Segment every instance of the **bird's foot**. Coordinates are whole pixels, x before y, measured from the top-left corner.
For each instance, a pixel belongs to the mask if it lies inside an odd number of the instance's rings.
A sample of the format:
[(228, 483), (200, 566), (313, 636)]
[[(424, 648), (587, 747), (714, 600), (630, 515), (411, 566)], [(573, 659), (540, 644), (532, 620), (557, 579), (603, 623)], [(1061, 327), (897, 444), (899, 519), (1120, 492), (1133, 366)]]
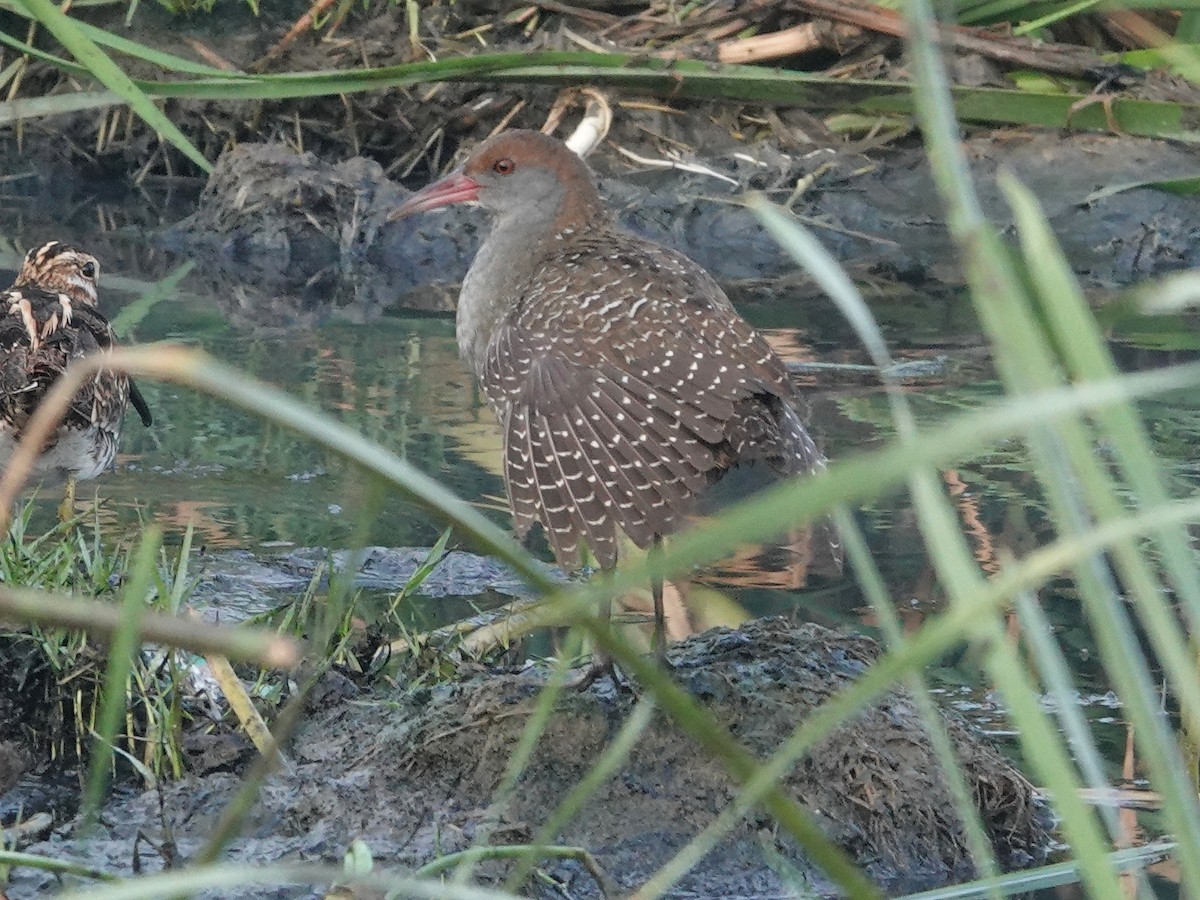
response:
[(655, 662), (665, 669), (669, 669), (670, 667), (667, 657), (667, 645), (668, 641), (666, 633), (665, 624), (663, 620), (656, 618), (654, 624), (654, 631), (652, 641), (652, 649)]
[(63, 499), (59, 506), (57, 512), (60, 523), (68, 523), (73, 517), (75, 512), (76, 484), (75, 480), (72, 476), (67, 481), (64, 491)]
[(653, 650), (653, 657), (656, 664), (665, 671), (671, 672), (674, 666), (670, 661), (667, 654), (667, 644), (665, 640), (655, 643)]
[(1106, 125), (1112, 134), (1124, 137), (1125, 133), (1120, 127), (1116, 119), (1113, 108), (1113, 103), (1116, 98), (1112, 94), (1102, 93), (1097, 91), (1076, 101), (1068, 108), (1065, 126), (1070, 129), (1073, 117), (1088, 106), (1100, 105), (1104, 113)]
[(568, 683), (569, 687), (580, 692), (587, 690), (598, 681), (607, 676), (612, 682), (617, 691), (627, 691), (631, 690), (630, 686), (620, 675), (611, 657), (606, 654), (602, 655), (596, 654), (589, 665), (575, 679)]

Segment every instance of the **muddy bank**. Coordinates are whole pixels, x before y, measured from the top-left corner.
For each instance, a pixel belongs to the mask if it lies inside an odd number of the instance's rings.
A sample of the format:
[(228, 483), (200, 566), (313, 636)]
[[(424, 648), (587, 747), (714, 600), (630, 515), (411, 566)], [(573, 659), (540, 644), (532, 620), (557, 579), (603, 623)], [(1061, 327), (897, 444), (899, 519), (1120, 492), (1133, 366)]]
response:
[[(346, 285), (331, 301), (370, 312), (392, 307), (445, 311), (453, 306), (453, 285), (460, 281), (486, 228), (483, 212), (461, 207), (388, 224), (384, 218), (406, 192), (387, 179), (381, 166), (360, 158), (334, 164), (275, 145), (244, 144), (222, 156), (194, 214), (165, 233), (165, 245), (203, 259), (209, 270), (263, 292), (263, 319), (270, 321), (278, 291), (313, 292), (335, 279)], [(631, 169), (611, 147), (600, 149), (594, 162), (603, 174), (602, 189), (626, 227), (683, 250), (725, 282), (779, 276), (796, 268), (739, 201), (745, 186), (770, 190), (780, 200), (799, 176), (816, 175), (815, 183), (792, 208), (860, 279), (880, 278), (936, 290), (961, 283), (960, 267), (921, 148), (878, 150), (870, 158), (834, 150), (781, 159), (777, 147), (756, 145), (697, 155), (697, 160), (737, 184), (678, 170)], [(999, 225), (1007, 226), (1011, 217), (994, 179), (1001, 170), (1014, 172), (1039, 197), (1073, 267), (1088, 285), (1112, 287), (1200, 264), (1200, 200), (1142, 187), (1095, 199), (1098, 189), (1143, 178), (1194, 175), (1194, 154), (1169, 142), (1115, 136), (1028, 134), (1000, 140), (984, 135), (968, 139), (967, 146), (985, 210)], [(415, 291), (427, 283), (445, 286), (442, 292)], [(734, 151), (757, 158), (761, 167), (734, 156)]]
[[(413, 867), (466, 847), (490, 816), (503, 843), (526, 842), (596, 758), (629, 714), (635, 700), (604, 687), (563, 697), (512, 800), (503, 810), (488, 809), (544, 675), (526, 670), (405, 693), (390, 689), (341, 700), (353, 687), (327, 694), (288, 747), (292, 770), (272, 777), (231, 856), (239, 860), (338, 859), (352, 838), (364, 839), (381, 866)], [(814, 815), (826, 833), (890, 892), (912, 891), (970, 876), (962, 833), (918, 717), (906, 695), (892, 694), (845, 726), (801, 762), (786, 779), (786, 787)], [(679, 681), (758, 755), (768, 755), (813, 708), (857, 677), (878, 652), (868, 639), (768, 618), (737, 631), (713, 630), (676, 647), (672, 654)], [(641, 883), (717, 814), (734, 796), (736, 785), (665, 718), (656, 716), (629, 758), (557, 840), (585, 846), (624, 891)], [(165, 820), (160, 820), (158, 792), (118, 792), (105, 808), (103, 834), (84, 844), (61, 828), (29, 850), (128, 873), (138, 830), (157, 841), (168, 828), (182, 860), (195, 856), (238, 783), (235, 773), (218, 769), (193, 775), (161, 790)], [(1001, 755), (952, 713), (944, 718), (999, 859), (1009, 869), (1044, 860), (1049, 840), (1046, 813), (1034, 799), (1030, 785)], [(796, 868), (818, 895), (832, 888), (765, 816), (755, 810), (679, 884), (674, 896), (719, 897), (786, 893), (779, 858)], [(544, 870), (576, 897), (598, 897), (594, 881), (577, 863), (547, 863)], [(40, 896), (53, 882), (39, 873), (18, 869), (8, 890), (11, 900)], [(291, 888), (238, 892), (241, 897), (317, 897), (320, 890)], [(536, 881), (527, 886), (531, 896), (562, 896)], [(499, 880), (505, 872), (497, 863), (483, 868), (485, 880)], [(159, 868), (162, 861), (141, 854), (144, 871)]]
[[(426, 182), (454, 157), (500, 127), (542, 127), (555, 109), (566, 108), (565, 132), (578, 113), (558, 87), (449, 82), (334, 96), (263, 102), (172, 99), (162, 105), (173, 120), (217, 166), (200, 213), (168, 233), (167, 245), (201, 260), (220, 284), (223, 304), (238, 320), (260, 325), (307, 325), (335, 306), (346, 317), (366, 322), (390, 307), (442, 312), (452, 307), (454, 291), (412, 293), (418, 285), (457, 283), (479, 239), (480, 214), (461, 210), (387, 226), (381, 219), (400, 194), (393, 180), (412, 186)], [(933, 291), (961, 280), (922, 149), (914, 138), (853, 140), (834, 132), (809, 108), (638, 96), (635, 91), (610, 91), (615, 118), (609, 140), (594, 156), (608, 195), (627, 225), (688, 252), (723, 280), (770, 277), (794, 268), (736, 201), (747, 190), (763, 190), (811, 222), (833, 252), (863, 278), (879, 277)], [(790, 3), (757, 3), (715, 9), (683, 26), (634, 1), (613, 13), (558, 4), (538, 8), (537, 21), (502, 14), (493, 0), (366, 5), (324, 30), (312, 29), (277, 52), (271, 49), (307, 7), (285, 2), (257, 16), (237, 4), (215, 16), (173, 16), (151, 5), (125, 23), (123, 9), (76, 9), (75, 15), (162, 50), (240, 71), (316, 71), (397, 64), (486, 50), (567, 50), (586, 40), (631, 51), (677, 46), (689, 57), (711, 58), (710, 28), (742, 15), (737, 27), (768, 35), (813, 18)], [(1095, 190), (1145, 178), (1194, 177), (1194, 154), (1169, 142), (1109, 135), (976, 129), (966, 141), (986, 210), (1001, 224), (1010, 220), (993, 178), (1002, 167), (1016, 172), (1043, 201), (1074, 268), (1092, 285), (1111, 286), (1197, 264), (1197, 199), (1141, 189), (1089, 200)], [(0, 140), (0, 154), (12, 179), (61, 193), (67, 181), (95, 190), (97, 176), (194, 176), (199, 172), (134, 117), (89, 111), (23, 121), (19, 139)], [(861, 36), (784, 63), (817, 72), (838, 59), (839, 73), (886, 79), (906, 78), (901, 41)], [(1005, 65), (959, 51), (952, 74), (962, 85), (1008, 85)], [(32, 59), (18, 86), (22, 98), (75, 89), (61, 71)], [(1194, 100), (1195, 89), (1122, 69), (1120, 85), (1128, 94)], [(159, 78), (162, 72), (134, 58), (122, 59), (131, 75)], [(704, 176), (660, 167), (674, 159), (712, 171)], [(1102, 65), (1084, 78), (1108, 78)]]
[[(429, 548), (366, 547), (356, 551), (309, 547), (276, 554), (256, 554), (240, 550), (205, 553), (191, 564), (198, 585), (190, 596), (193, 605), (210, 608), (228, 622), (230, 606), (260, 605), (265, 607), (293, 597), (319, 576), (319, 590), (327, 590), (329, 568), (342, 575), (354, 563), (354, 586), (377, 591), (401, 591), (428, 556)], [(449, 551), (421, 582), (416, 592), (427, 598), (476, 597), (490, 592), (514, 598), (528, 596), (528, 586), (510, 568), (492, 558), (464, 551)], [(544, 564), (544, 570), (550, 577), (563, 577), (557, 568)]]
[[(901, 82), (909, 77), (903, 42), (885, 26), (878, 31), (846, 26), (855, 19), (825, 5), (779, 0), (714, 4), (682, 10), (645, 0), (574, 4), (542, 3), (527, 7), (497, 0), (431, 0), (413, 5), (375, 1), (343, 6), (314, 25), (303, 0), (283, 0), (268, 7), (232, 4), (211, 15), (201, 12), (210, 4), (138, 6), (135, 13), (112, 5), (76, 6), (71, 15), (134, 41), (219, 70), (252, 73), (330, 72), (442, 60), (485, 52), (577, 51), (581, 48), (709, 62), (748, 62), (845, 78)], [(541, 127), (567, 91), (548, 84), (508, 84), (486, 78), (477, 83), (455, 81), (278, 100), (210, 100), (173, 97), (160, 102), (168, 116), (211, 162), (229, 147), (246, 140), (282, 140), (334, 160), (358, 155), (381, 162), (402, 177), (437, 168), (461, 141), (475, 142), (499, 127)], [(845, 138), (819, 117), (830, 111), (847, 113), (855, 100), (834, 87), (797, 95), (797, 104), (766, 106), (750, 101), (703, 102), (681, 99), (677, 84), (613, 90), (614, 102), (625, 101), (614, 127), (620, 143), (633, 150), (704, 148), (710, 152), (766, 133), (783, 150), (839, 145)], [(960, 85), (1014, 87), (1010, 72), (1042, 69), (1124, 97), (1196, 103), (1197, 90), (1182, 78), (1112, 63), (1099, 32), (1076, 30), (1072, 23), (1058, 22), (1033, 41), (992, 36), (956, 44), (948, 74)], [(47, 171), (64, 162), (83, 171), (174, 177), (199, 171), (188, 159), (119, 107), (99, 114), (93, 109), (19, 122), (19, 137), (0, 149), (13, 163)], [(36, 57), (28, 58), (10, 99), (25, 100), (80, 90), (78, 77)], [(782, 54), (738, 47), (740, 35), (777, 36), (811, 28), (815, 37)], [(135, 55), (122, 55), (120, 63), (130, 75), (152, 81), (179, 78), (178, 70), (150, 64)], [(0, 26), (13, 35), (26, 33), (27, 20), (0, 10)], [(870, 146), (886, 140), (893, 122), (880, 122), (862, 142)], [(29, 38), (50, 53), (61, 53), (57, 43), (35, 30)], [(1106, 45), (1112, 52), (1141, 44), (1124, 37)]]

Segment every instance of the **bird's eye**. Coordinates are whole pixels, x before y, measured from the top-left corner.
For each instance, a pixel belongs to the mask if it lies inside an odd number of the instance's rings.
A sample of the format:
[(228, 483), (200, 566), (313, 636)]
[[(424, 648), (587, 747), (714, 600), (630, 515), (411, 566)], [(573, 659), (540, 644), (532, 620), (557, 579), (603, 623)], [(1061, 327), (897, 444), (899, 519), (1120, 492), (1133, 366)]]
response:
[(82, 274), (87, 278), (92, 279), (96, 277), (97, 273), (97, 268), (95, 262), (85, 262), (81, 268)]
[(512, 173), (515, 169), (515, 165), (511, 159), (507, 158), (502, 158), (493, 164), (493, 171), (501, 175), (507, 175)]

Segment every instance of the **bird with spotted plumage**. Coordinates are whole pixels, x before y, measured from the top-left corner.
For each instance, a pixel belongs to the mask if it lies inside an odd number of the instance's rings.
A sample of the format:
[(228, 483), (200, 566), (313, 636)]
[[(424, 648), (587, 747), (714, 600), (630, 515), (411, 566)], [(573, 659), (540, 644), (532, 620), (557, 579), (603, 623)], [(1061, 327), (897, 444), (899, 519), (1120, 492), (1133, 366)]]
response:
[[(826, 462), (794, 409), (795, 394), (785, 366), (763, 337), (741, 317), (711, 275), (687, 256), (620, 229), (601, 198), (589, 166), (562, 142), (537, 132), (516, 130), (495, 135), (472, 153), (461, 168), (414, 194), (391, 214), (393, 219), (455, 203), (476, 202), (492, 214), (492, 227), (465, 277), (457, 309), (457, 337), (461, 352), (497, 416), (503, 435), (504, 479), (518, 537), (540, 523), (558, 563), (568, 570), (580, 567), (585, 545), (603, 570), (617, 565), (621, 533), (640, 548), (655, 548), (684, 521), (698, 495), (738, 464), (761, 461), (781, 475), (814, 472)], [(656, 651), (665, 654), (662, 584), (653, 584)], [(581, 683), (612, 667), (602, 655)]]
[[(70, 362), (91, 354), (108, 352), (118, 344), (113, 329), (98, 307), (99, 264), (95, 257), (62, 242), (52, 241), (27, 252), (13, 285), (0, 294), (0, 465), (7, 466), (29, 420)], [(75, 480), (95, 478), (113, 464), (124, 416), (131, 402), (147, 427), (153, 422), (150, 412), (135, 384), (124, 374), (102, 370), (89, 380), (74, 397), (66, 415), (37, 458), (31, 480), (45, 484), (65, 483), (64, 499), (58, 513), (64, 521), (73, 515)]]

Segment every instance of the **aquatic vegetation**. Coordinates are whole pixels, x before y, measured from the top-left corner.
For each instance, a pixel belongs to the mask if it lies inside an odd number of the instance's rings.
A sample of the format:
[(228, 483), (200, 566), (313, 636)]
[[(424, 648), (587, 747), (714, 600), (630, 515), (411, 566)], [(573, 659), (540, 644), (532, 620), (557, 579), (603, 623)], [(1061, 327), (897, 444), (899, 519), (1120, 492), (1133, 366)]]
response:
[[(31, 499), (14, 517), (0, 546), (0, 607), (7, 622), (20, 622), (26, 609), (27, 624), (0, 624), (0, 712), (8, 736), (64, 766), (90, 764), (97, 773), (115, 752), (117, 769), (134, 771), (148, 785), (184, 774), (182, 739), (192, 718), (223, 714), (216, 698), (206, 699), (205, 657), (224, 652), (241, 661), (247, 653), (220, 641), (211, 626), (186, 622), (181, 629), (162, 631), (159, 622), (172, 621), (184, 611), (192, 585), (186, 563), (192, 549), (190, 530), (176, 552), (160, 547), (156, 529), (148, 527), (136, 550), (123, 542), (114, 546), (101, 525), (98, 507), (89, 521), (70, 519), (41, 534), (29, 532), (37, 501)], [(119, 603), (124, 611), (119, 618), (103, 615)], [(155, 646), (139, 647), (139, 633)], [(102, 724), (106, 703), (113, 721)], [(31, 616), (33, 603), (44, 608)], [(112, 735), (98, 742), (97, 732)], [(183, 637), (188, 630), (198, 642)]]
[[(1180, 499), (1153, 450), (1139, 403), (1162, 393), (1196, 391), (1200, 366), (1185, 364), (1138, 373), (1120, 374), (1091, 309), (1062, 258), (1036, 199), (1012, 177), (999, 181), (1015, 223), (1008, 242), (982, 213), (959, 143), (950, 93), (928, 27), (928, 3), (910, 5), (911, 58), (919, 89), (906, 102), (915, 108), (960, 251), (970, 297), (992, 348), (1004, 395), (977, 408), (919, 424), (900, 385), (889, 384), (887, 405), (896, 436), (882, 447), (843, 455), (814, 478), (785, 481), (673, 540), (662, 553), (617, 572), (610, 580), (574, 585), (554, 582), (505, 531), (385, 446), (361, 431), (203, 354), (167, 346), (120, 351), (110, 363), (142, 378), (179, 383), (293, 433), (418, 505), (459, 540), (505, 560), (573, 630), (545, 685), (521, 719), (488, 806), (502, 812), (522, 789), (564, 688), (567, 662), (587, 640), (604, 649), (638, 682), (644, 703), (611, 737), (577, 784), (520, 850), (503, 838), (496, 823), (473, 833), (471, 849), (442, 855), (421, 872), (390, 874), (357, 849), (346, 867), (255, 866), (218, 862), (277, 758), (264, 752), (203, 849), (180, 870), (85, 890), (89, 897), (160, 897), (204, 888), (232, 891), (250, 884), (358, 882), (418, 897), (512, 897), (546, 854), (557, 827), (576, 814), (634, 750), (653, 708), (672, 720), (738, 787), (675, 855), (637, 887), (637, 898), (661, 897), (747, 817), (799, 845), (847, 896), (872, 897), (879, 892), (784, 784), (799, 762), (877, 700), (900, 685), (917, 695), (916, 709), (953, 794), (979, 881), (960, 891), (994, 896), (1055, 884), (1078, 873), (1092, 897), (1126, 897), (1122, 874), (1168, 854), (1184, 891), (1200, 891), (1200, 802), (1194, 784), (1200, 742), (1200, 680), (1196, 678), (1195, 629), (1200, 626), (1200, 572), (1187, 526), (1200, 520), (1200, 499)], [(716, 561), (744, 543), (835, 515), (842, 517), (853, 571), (874, 604), (887, 648), (768, 749), (729, 729), (696, 696), (595, 614), (599, 604), (652, 578), (667, 577)], [(1059, 864), (1006, 876), (970, 797), (968, 781), (931, 703), (922, 700), (924, 669), (947, 654), (965, 649), (978, 657), (1002, 697), (1024, 764), (1045, 790), (1068, 842), (1071, 873)], [(1036, 593), (1054, 579), (1070, 583), (1091, 638), (1090, 648), (1132, 725), (1131, 754), (1135, 755), (1173, 840), (1130, 851), (1112, 808), (1088, 800), (1115, 796), (1090, 723), (1068, 702), (1074, 687), (1059, 641), (1049, 635)], [(1028, 474), (1045, 495), (1053, 539), (1025, 552), (999, 548), (991, 570), (983, 568), (967, 541), (960, 511), (952, 504), (944, 474), (1004, 441), (1022, 445), (1029, 458)], [(905, 490), (945, 607), (908, 631), (896, 621), (897, 599), (856, 536), (845, 510)], [(759, 200), (750, 203), (769, 228), (838, 305), (882, 372), (890, 371), (888, 349), (857, 290), (811, 235), (782, 211)], [(155, 584), (157, 537), (151, 533), (128, 564), (119, 650), (99, 683), (106, 694), (94, 718), (97, 748), (113, 747), (137, 641), (138, 621)], [(352, 591), (313, 592), (295, 610), (279, 612), (285, 627), (313, 640), (318, 668), (335, 659), (349, 665)], [(16, 575), (45, 572), (46, 588), (103, 591), (116, 564), (95, 561), (89, 541), (45, 554), (49, 564), (12, 552)], [(505, 891), (474, 886), (479, 865), (490, 857), (518, 858)], [(46, 428), (92, 368), (73, 371), (45, 409), (39, 425)], [(303, 691), (288, 700), (272, 723), (272, 741), (282, 743), (300, 715)], [(175, 566), (157, 596), (177, 597), (184, 580)], [(11, 479), (0, 480), (0, 510), (12, 495)], [(284, 84), (279, 91), (317, 90), (311, 85)], [(74, 572), (86, 547), (93, 562)], [(215, 87), (236, 92), (237, 78)]]
[[(0, 716), (21, 740), (40, 753), (67, 764), (84, 762), (92, 757), (93, 739), (106, 683), (105, 666), (111, 649), (79, 629), (33, 623), (22, 628), (0, 627), (0, 659), (7, 676), (0, 685)], [(98, 515), (86, 523), (71, 519), (38, 536), (27, 533), (34, 505), (31, 500), (14, 519), (0, 548), (0, 581), (6, 588), (39, 589), (49, 597), (63, 594), (104, 599), (111, 603), (129, 589), (130, 553), (128, 546), (111, 547), (102, 534)], [(123, 726), (119, 737), (121, 752), (151, 784), (159, 777), (178, 777), (182, 772), (181, 734), (184, 673), (177, 668), (174, 654), (137, 654), (122, 693)], [(174, 592), (164, 556), (153, 587), (145, 584), (139, 602), (147, 608), (165, 608)]]
[[(914, 106), (909, 84), (893, 78), (906, 25), (899, 13), (882, 7), (807, 0), (803, 3), (711, 8), (702, 4), (654, 4), (627, 20), (602, 11), (548, 10), (534, 5), (497, 21), (463, 14), (463, 4), (416, 3), (355, 5), (315, 3), (265, 55), (231, 61), (196, 37), (198, 61), (130, 38), (121, 32), (137, 12), (135, 3), (108, 28), (97, 27), (45, 0), (14, 0), (4, 8), (45, 28), (60, 46), (48, 51), (33, 39), (0, 31), (0, 40), (21, 55), (0, 77), (26, 92), (0, 103), (0, 122), (94, 109), (98, 149), (116, 140), (118, 118), (161, 135), (187, 164), (204, 173), (227, 143), (223, 128), (212, 126), (210, 106), (172, 115), (160, 107), (163, 99), (262, 103), (252, 121), (271, 120), (262, 130), (303, 143), (300, 108), (274, 109), (275, 101), (322, 97), (356, 110), (345, 129), (316, 126), (309, 133), (345, 130), (344, 146), (357, 154), (383, 122), (374, 99), (356, 101), (354, 94), (431, 84), (575, 88), (602, 85), (644, 96), (703, 99), (824, 111), (830, 131), (899, 137), (910, 132)], [(1173, 76), (1196, 80), (1196, 13), (1154, 15), (1142, 2), (1136, 10), (1094, 9), (1091, 3), (1035, 3), (1028, 0), (963, 0), (953, 6), (962, 25), (942, 30), (944, 41), (984, 70), (953, 88), (957, 112), (963, 121), (1185, 137), (1194, 131), (1195, 99)], [(289, 47), (307, 46), (300, 36), (343, 28), (356, 15), (367, 21), (364, 37), (372, 41), (375, 16), (400, 38), (368, 52), (382, 63), (364, 66), (355, 40), (324, 41), (325, 60), (309, 69), (278, 71)], [(444, 137), (444, 122), (434, 115), (414, 141), (387, 139), (390, 150), (407, 143), (397, 169), (406, 173)], [(561, 42), (560, 28), (578, 28), (577, 17), (595, 32), (594, 39), (572, 35), (571, 43), (586, 49), (529, 52), (530, 39)], [(162, 0), (178, 12), (212, 8), (213, 0)], [(28, 65), (52, 67), (56, 78), (21, 79)], [(885, 44), (889, 52), (855, 56), (873, 41)], [(247, 123), (235, 112), (225, 126), (240, 134)], [(1014, 23), (1016, 34), (988, 30), (994, 23)], [(361, 132), (354, 121), (374, 119), (377, 127)], [(81, 78), (100, 83), (104, 90), (79, 87)], [(757, 118), (753, 129), (774, 126)], [(466, 56), (464, 46), (483, 51)]]

